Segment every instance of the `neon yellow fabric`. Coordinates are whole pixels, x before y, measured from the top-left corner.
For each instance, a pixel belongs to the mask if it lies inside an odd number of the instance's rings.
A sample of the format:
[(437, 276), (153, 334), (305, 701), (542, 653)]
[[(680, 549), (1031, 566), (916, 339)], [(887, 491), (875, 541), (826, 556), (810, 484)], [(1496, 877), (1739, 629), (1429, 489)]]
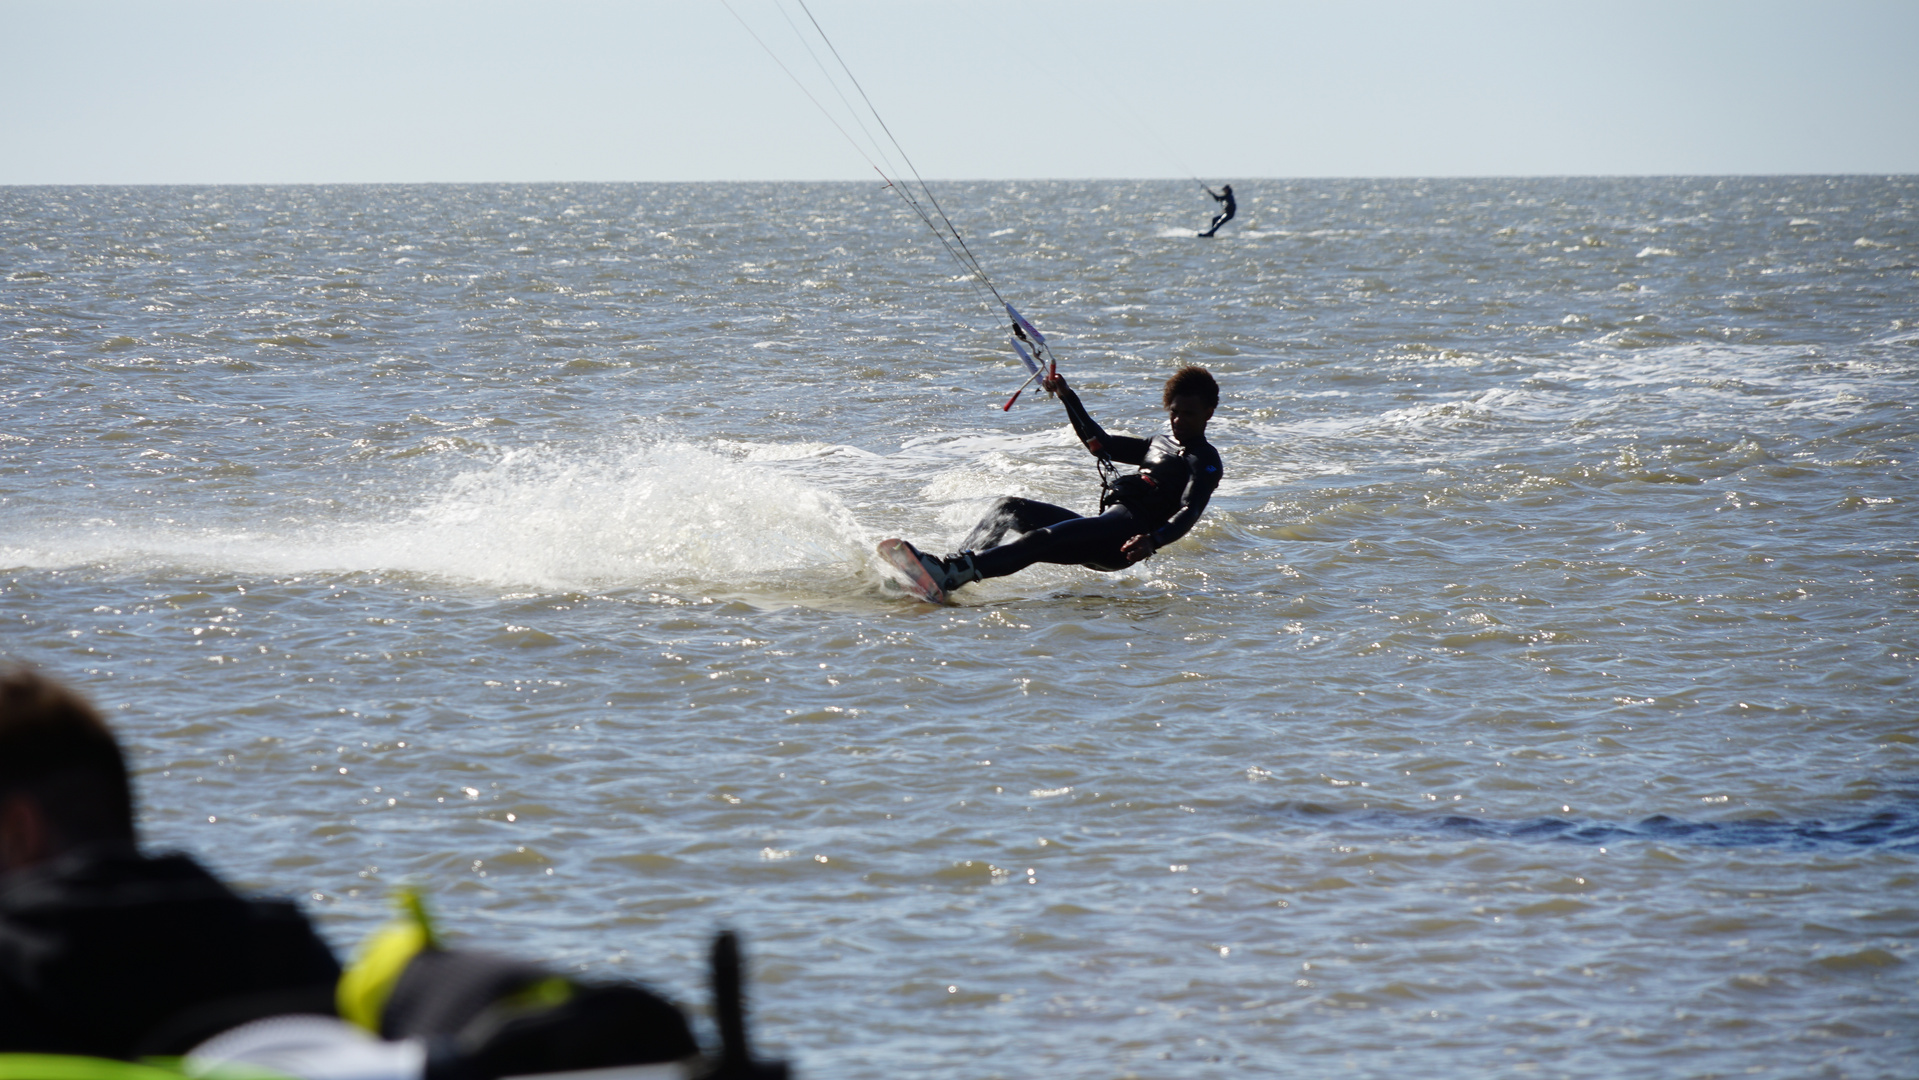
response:
[(570, 1000), (575, 993), (573, 984), (567, 978), (555, 976), (535, 982), (500, 1000), (498, 1004), (514, 1009), (523, 1009), (537, 1011), (556, 1007)]
[(436, 936), (419, 894), (411, 888), (403, 888), (396, 895), (397, 914), (395, 920), (370, 935), (362, 944), (354, 961), (343, 973), (336, 987), (336, 1005), (342, 1018), (377, 1035), (383, 1010), (405, 968), (420, 951), (438, 946)]
[(183, 1080), (183, 1073), (121, 1060), (68, 1055), (13, 1053), (0, 1053), (0, 1080)]

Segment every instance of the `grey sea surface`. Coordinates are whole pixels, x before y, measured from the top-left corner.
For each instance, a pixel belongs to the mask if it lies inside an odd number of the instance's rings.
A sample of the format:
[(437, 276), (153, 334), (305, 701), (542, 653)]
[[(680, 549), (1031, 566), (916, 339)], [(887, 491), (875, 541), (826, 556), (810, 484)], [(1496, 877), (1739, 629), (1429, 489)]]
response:
[(1914, 1077), (1919, 1053), (1919, 177), (1239, 182), (1241, 215), (1213, 241), (1195, 239), (1213, 203), (1176, 182), (942, 183), (935, 190), (1002, 291), (1048, 334), (1091, 411), (1115, 431), (1154, 432), (1160, 383), (1181, 363), (1208, 365), (1225, 391), (1212, 431), (1227, 478), (1191, 535), (1123, 575), (1049, 566), (963, 590), (951, 608), (912, 603), (883, 575), (872, 544), (894, 534), (946, 551), (997, 494), (1094, 507), (1095, 469), (1043, 394), (999, 408), (1023, 376), (998, 317), (894, 195), (877, 184), (0, 188), (0, 656), (70, 680), (107, 708), (132, 753), (147, 845), (189, 851), (248, 889), (301, 896), (343, 956), (384, 918), (395, 885), (420, 883), (450, 937), (602, 977), (639, 977), (702, 1009), (706, 942), (723, 925), (746, 938), (757, 1039), (809, 1077)]

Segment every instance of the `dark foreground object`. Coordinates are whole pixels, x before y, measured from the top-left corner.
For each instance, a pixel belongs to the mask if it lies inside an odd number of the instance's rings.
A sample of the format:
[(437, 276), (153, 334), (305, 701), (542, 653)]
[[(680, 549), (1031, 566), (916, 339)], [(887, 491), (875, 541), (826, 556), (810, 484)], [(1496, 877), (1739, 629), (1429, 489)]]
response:
[(746, 1031), (745, 1010), (738, 940), (733, 931), (722, 931), (717, 937), (710, 952), (715, 1010), (723, 1044), (719, 1064), (704, 1080), (787, 1080), (789, 1070), (786, 1062), (758, 1062), (753, 1059)]
[(182, 1052), (208, 1033), (277, 1012), (329, 1010), (340, 970), (331, 952), (292, 902), (241, 898), (186, 855), (142, 856), (129, 843), (88, 847), (8, 876), (0, 900), (0, 1049), (122, 1057)]

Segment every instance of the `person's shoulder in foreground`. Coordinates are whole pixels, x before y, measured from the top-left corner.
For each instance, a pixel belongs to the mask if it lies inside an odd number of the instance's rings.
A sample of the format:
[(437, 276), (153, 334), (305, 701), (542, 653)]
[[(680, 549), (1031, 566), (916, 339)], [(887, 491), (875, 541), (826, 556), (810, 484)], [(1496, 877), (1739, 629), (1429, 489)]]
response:
[(119, 1057), (181, 1051), (181, 1041), (252, 1016), (314, 1004), (328, 1012), (339, 967), (330, 950), (292, 903), (240, 898), (186, 855), (143, 856), (136, 843), (131, 786), (119, 744), (96, 711), (78, 694), (39, 674), (21, 671), (0, 675), (0, 1051), (33, 1051)]

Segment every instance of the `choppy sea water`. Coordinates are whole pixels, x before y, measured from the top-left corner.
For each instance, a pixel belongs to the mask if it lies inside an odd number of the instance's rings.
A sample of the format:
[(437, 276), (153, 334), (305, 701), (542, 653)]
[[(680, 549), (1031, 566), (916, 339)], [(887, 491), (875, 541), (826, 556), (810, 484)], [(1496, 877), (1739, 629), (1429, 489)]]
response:
[(1209, 365), (1226, 393), (1212, 430), (1228, 479), (1193, 535), (1123, 576), (1049, 567), (965, 590), (951, 609), (902, 600), (869, 553), (888, 534), (946, 548), (998, 493), (1092, 507), (1095, 472), (1045, 398), (998, 410), (1022, 375), (988, 309), (891, 194), (870, 184), (0, 189), (0, 656), (70, 679), (109, 709), (134, 756), (148, 846), (189, 850), (247, 888), (302, 896), (343, 954), (382, 917), (389, 887), (419, 881), (454, 937), (589, 973), (643, 978), (697, 1007), (709, 933), (733, 925), (748, 941), (757, 1038), (812, 1077), (1637, 1076), (1911, 1077), (1919, 1057), (1919, 414), (1919, 179), (1776, 179), (1242, 182), (1241, 217), (1212, 242), (1193, 239), (1213, 204), (1186, 184), (949, 183), (938, 192), (1001, 287), (1049, 334), (1092, 411), (1115, 430), (1152, 431), (1158, 382), (1181, 362)]

